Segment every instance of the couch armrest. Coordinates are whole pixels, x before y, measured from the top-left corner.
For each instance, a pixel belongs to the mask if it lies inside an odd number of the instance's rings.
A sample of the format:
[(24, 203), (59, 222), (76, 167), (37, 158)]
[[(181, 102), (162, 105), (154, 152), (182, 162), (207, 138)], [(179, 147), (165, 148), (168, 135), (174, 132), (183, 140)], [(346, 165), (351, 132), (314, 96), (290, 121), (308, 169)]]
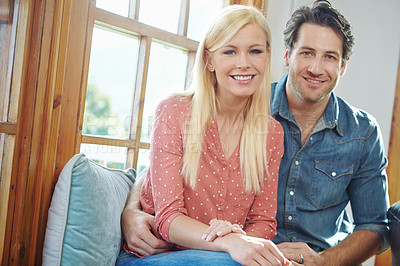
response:
[(398, 201), (389, 208), (387, 215), (389, 220), (390, 234), (391, 251), (392, 255), (392, 265), (400, 265), (400, 201)]

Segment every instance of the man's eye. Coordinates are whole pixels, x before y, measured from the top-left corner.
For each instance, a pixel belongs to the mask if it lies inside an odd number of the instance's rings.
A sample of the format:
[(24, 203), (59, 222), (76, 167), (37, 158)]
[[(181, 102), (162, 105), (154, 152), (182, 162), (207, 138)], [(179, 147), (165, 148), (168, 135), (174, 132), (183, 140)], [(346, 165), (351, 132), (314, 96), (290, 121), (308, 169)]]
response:
[(311, 54), (311, 52), (302, 52), (301, 55), (308, 56), (312, 55)]
[(336, 60), (336, 57), (331, 55), (327, 55), (326, 58), (329, 60)]

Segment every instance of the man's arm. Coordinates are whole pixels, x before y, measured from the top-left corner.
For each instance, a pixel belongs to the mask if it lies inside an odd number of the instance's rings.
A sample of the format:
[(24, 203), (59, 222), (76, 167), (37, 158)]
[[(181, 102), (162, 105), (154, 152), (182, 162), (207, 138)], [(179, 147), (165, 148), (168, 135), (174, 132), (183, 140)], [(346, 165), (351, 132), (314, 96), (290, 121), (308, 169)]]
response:
[(154, 222), (154, 216), (146, 213), (141, 210), (140, 201), (140, 191), (145, 175), (144, 174), (137, 178), (131, 191), (128, 196), (125, 208), (122, 214), (121, 221), (122, 231), (128, 248), (132, 251), (144, 256), (156, 254), (163, 252), (169, 249), (171, 245), (163, 240), (158, 234)]
[(298, 242), (296, 243), (282, 243), (277, 245), (286, 257), (296, 262), (300, 262), (300, 254), (302, 254), (304, 258), (304, 265), (341, 265), (359, 265), (370, 257), (376, 254), (380, 251), (381, 241), (380, 237), (374, 232), (366, 230), (358, 230), (347, 237), (339, 244), (323, 252), (317, 253), (310, 248), (307, 244)]

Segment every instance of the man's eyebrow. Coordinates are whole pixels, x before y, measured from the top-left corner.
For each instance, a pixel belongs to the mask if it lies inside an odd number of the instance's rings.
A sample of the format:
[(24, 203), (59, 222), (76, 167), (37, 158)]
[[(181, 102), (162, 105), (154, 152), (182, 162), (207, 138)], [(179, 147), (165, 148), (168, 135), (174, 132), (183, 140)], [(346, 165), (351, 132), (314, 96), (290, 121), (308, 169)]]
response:
[[(303, 46), (298, 49), (302, 50), (306, 50), (315, 51), (315, 49), (307, 46)], [(328, 51), (330, 50), (324, 52), (328, 54), (333, 54), (337, 56), (340, 56), (340, 53), (336, 51)]]

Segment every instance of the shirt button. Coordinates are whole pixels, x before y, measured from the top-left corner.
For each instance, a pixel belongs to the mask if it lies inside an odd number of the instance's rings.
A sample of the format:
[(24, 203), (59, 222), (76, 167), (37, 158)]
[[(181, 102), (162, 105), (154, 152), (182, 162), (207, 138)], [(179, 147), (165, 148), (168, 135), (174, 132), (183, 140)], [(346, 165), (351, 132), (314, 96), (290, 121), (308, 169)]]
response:
[(332, 175), (334, 177), (337, 175), (336, 172), (332, 172), (331, 176)]
[(299, 165), (299, 161), (295, 161), (295, 164), (298, 165)]
[(310, 141), (314, 140), (313, 139), (313, 137), (310, 137)]
[(294, 195), (294, 191), (290, 191), (289, 193), (292, 197)]
[(292, 216), (288, 216), (288, 220), (290, 221), (294, 218)]

